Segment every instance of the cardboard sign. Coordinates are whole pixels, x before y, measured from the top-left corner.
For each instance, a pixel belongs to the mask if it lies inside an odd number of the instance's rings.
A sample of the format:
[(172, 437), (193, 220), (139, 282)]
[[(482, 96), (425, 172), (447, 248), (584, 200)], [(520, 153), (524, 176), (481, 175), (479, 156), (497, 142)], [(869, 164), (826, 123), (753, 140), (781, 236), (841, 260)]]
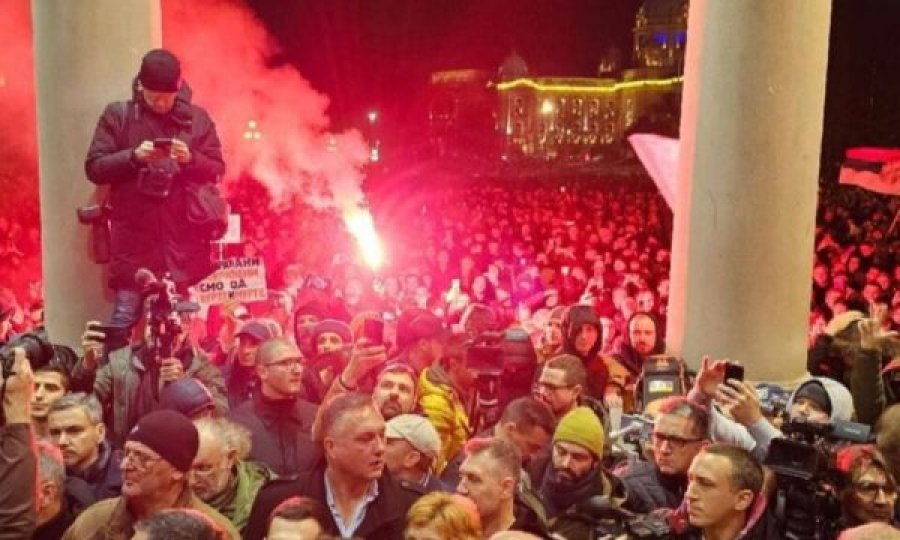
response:
[(218, 243), (223, 244), (241, 244), (241, 218), (240, 214), (229, 214), (228, 219), (228, 226), (226, 231), (222, 238), (218, 240)]
[(245, 303), (267, 300), (267, 290), (265, 267), (262, 259), (258, 257), (252, 258), (234, 258), (226, 259), (220, 262), (216, 271), (196, 285), (197, 301), (203, 305), (217, 305), (233, 299)]

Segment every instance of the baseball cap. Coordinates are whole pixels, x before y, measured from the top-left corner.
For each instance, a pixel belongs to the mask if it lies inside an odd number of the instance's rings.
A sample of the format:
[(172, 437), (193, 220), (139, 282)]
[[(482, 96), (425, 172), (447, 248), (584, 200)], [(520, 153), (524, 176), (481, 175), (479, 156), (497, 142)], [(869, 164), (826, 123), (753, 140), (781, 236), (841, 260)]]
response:
[(401, 414), (389, 420), (386, 424), (386, 430), (385, 434), (387, 438), (404, 439), (417, 450), (428, 456), (433, 460), (437, 459), (441, 452), (441, 443), (438, 433), (431, 423), (424, 417), (413, 414)]
[(443, 324), (440, 318), (426, 310), (418, 309), (410, 309), (403, 312), (398, 320), (397, 331), (397, 343), (400, 348), (405, 348), (421, 339), (434, 339), (443, 340), (450, 336), (450, 331)]
[(274, 321), (263, 319), (252, 319), (243, 325), (236, 335), (237, 337), (244, 336), (250, 337), (260, 342), (263, 342), (275, 337), (279, 337), (281, 334), (279, 325)]

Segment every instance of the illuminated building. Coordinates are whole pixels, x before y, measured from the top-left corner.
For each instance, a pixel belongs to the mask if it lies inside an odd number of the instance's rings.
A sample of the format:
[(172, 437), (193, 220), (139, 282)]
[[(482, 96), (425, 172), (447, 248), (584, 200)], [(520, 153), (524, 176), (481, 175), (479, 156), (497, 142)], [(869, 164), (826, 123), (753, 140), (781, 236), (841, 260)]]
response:
[(527, 63), (514, 51), (498, 69), (498, 81), (483, 82), (479, 77), (461, 78), (452, 76), (463, 72), (440, 72), (432, 75), (431, 132), (438, 155), (451, 155), (465, 150), (452, 142), (480, 129), (471, 124), (474, 110), (467, 110), (466, 96), (478, 96), (478, 103), (483, 103), (484, 95), (492, 95), (494, 107), (492, 114), (494, 144), (478, 146), (483, 154), (487, 148), (507, 161), (520, 159), (586, 161), (618, 156), (622, 153), (625, 135), (633, 130), (675, 133), (678, 123), (686, 38), (688, 0), (646, 0), (637, 12), (633, 31), (632, 66), (622, 69), (622, 53), (613, 47), (599, 61), (597, 77), (529, 77)]

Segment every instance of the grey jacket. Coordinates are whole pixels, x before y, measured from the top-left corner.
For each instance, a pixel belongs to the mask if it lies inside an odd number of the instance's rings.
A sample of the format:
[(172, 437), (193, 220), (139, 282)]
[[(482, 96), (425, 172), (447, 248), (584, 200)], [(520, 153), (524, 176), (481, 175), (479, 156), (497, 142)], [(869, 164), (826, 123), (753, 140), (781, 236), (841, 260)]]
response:
[[(158, 398), (162, 383), (158, 377), (158, 369), (146, 363), (140, 353), (141, 349), (136, 350), (131, 347), (123, 347), (110, 353), (108, 362), (95, 371), (89, 371), (84, 368), (82, 358), (73, 369), (73, 378), (90, 387), (103, 405), (106, 412), (110, 440), (115, 447), (121, 448), (127, 435), (140, 417), (160, 407)], [(228, 406), (223, 377), (217, 367), (213, 366), (199, 350), (194, 350), (185, 364), (184, 376), (196, 378), (208, 388), (214, 399), (218, 413), (222, 415), (227, 414)]]
[[(782, 432), (765, 419), (761, 419), (753, 424), (746, 427), (729, 418), (719, 411), (705, 395), (695, 389), (687, 395), (690, 400), (710, 410), (710, 437), (713, 441), (731, 444), (751, 451), (758, 460), (764, 461), (768, 453), (769, 446), (772, 439), (783, 436)], [(853, 399), (848, 389), (840, 383), (827, 377), (813, 377), (800, 384), (790, 396), (786, 409), (790, 410), (798, 391), (810, 382), (817, 381), (824, 387), (831, 401), (832, 408), (831, 421), (849, 421), (854, 417)]]

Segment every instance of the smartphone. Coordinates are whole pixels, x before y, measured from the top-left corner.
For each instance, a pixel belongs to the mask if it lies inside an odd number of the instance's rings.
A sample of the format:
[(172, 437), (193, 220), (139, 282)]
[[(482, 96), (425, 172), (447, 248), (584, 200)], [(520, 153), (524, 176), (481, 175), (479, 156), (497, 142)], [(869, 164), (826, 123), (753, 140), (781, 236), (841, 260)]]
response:
[(100, 332), (104, 334), (104, 338), (98, 340), (104, 343), (112, 337), (123, 334), (127, 329), (119, 326), (115, 326), (100, 324), (90, 324), (90, 331)]
[(384, 325), (383, 321), (376, 319), (364, 319), (363, 336), (371, 345), (381, 345), (384, 341)]
[(744, 381), (744, 366), (737, 363), (730, 362), (726, 363), (724, 379), (726, 382), (732, 379), (740, 381)]
[(154, 148), (159, 149), (169, 149), (172, 145), (172, 139), (168, 138), (155, 138), (153, 141)]

